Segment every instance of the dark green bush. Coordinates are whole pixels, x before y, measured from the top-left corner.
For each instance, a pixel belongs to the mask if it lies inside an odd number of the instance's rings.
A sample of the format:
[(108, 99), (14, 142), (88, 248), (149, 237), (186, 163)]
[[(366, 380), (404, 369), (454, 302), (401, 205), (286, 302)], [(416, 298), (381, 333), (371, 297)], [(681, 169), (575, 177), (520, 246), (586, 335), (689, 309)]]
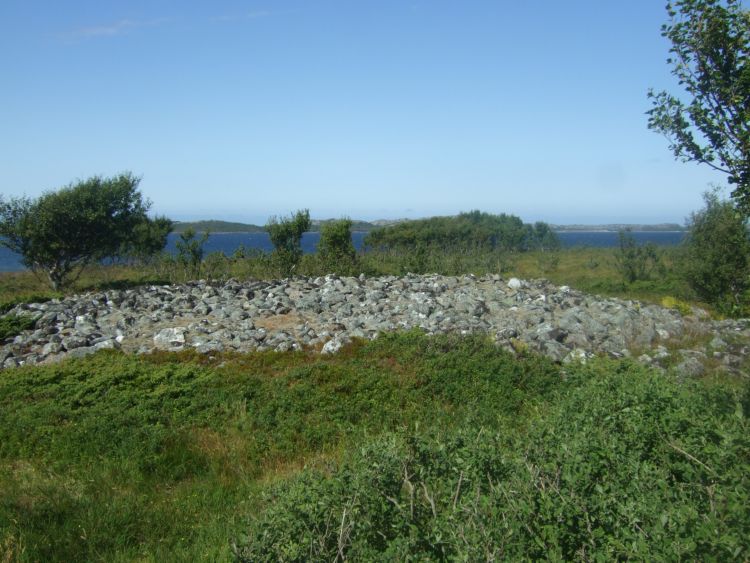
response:
[(730, 202), (720, 200), (716, 191), (704, 194), (705, 208), (692, 214), (688, 223), (689, 233), (684, 245), (682, 268), (684, 275), (691, 287), (700, 298), (714, 305), (723, 313), (731, 315), (741, 315), (746, 311), (747, 303), (746, 293), (750, 285), (750, 240), (746, 218), (740, 214)]
[(335, 221), (330, 221), (323, 224), (320, 231), (320, 239), (317, 249), (319, 257), (327, 273), (336, 273), (340, 275), (352, 275), (356, 273), (357, 260), (356, 251), (351, 236), (352, 221), (348, 218)]
[(472, 211), (453, 217), (434, 217), (427, 219), (406, 221), (371, 231), (364, 240), (366, 246), (378, 249), (400, 250), (423, 247), (427, 248), (471, 250), (481, 249), (514, 252), (538, 249), (547, 250), (558, 248), (559, 242), (554, 232), (544, 222), (538, 222), (534, 225), (524, 224), (518, 216), (503, 214), (495, 215), (476, 211)]
[(7, 315), (0, 317), (0, 341), (18, 335), (21, 331), (33, 329), (35, 325), (35, 320), (27, 316)]

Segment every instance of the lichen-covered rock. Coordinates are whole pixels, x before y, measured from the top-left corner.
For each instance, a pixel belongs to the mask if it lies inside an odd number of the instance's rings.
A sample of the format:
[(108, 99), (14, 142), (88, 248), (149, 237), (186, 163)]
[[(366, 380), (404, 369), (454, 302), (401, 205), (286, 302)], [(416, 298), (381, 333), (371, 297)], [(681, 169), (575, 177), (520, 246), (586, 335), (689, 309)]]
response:
[(55, 361), (70, 356), (81, 356), (103, 348), (120, 348), (126, 352), (173, 351), (191, 347), (204, 354), (228, 350), (291, 350), (309, 346), (331, 354), (352, 338), (374, 338), (382, 331), (418, 328), (430, 334), (483, 332), (493, 336), (498, 345), (508, 349), (531, 348), (557, 361), (580, 361), (599, 353), (621, 358), (635, 350), (639, 360), (659, 368), (676, 365), (665, 343), (675, 350), (675, 340), (686, 334), (694, 341), (706, 340), (702, 357), (682, 354), (680, 361), (694, 360), (683, 366), (685, 372), (694, 371), (708, 357), (731, 372), (740, 370), (750, 349), (748, 321), (713, 322), (702, 316), (682, 316), (675, 311), (632, 301), (587, 295), (565, 286), (558, 287), (545, 280), (504, 280), (499, 276), (448, 276), (411, 274), (406, 276), (293, 278), (271, 282), (230, 280), (220, 285), (202, 281), (172, 286), (147, 286), (78, 295), (39, 304), (20, 304), (8, 313), (35, 317), (36, 327), (0, 345), (3, 368), (29, 363)]
[(173, 351), (181, 349), (185, 343), (185, 335), (186, 329), (181, 327), (164, 328), (154, 335), (153, 340), (155, 348), (163, 350), (171, 350)]

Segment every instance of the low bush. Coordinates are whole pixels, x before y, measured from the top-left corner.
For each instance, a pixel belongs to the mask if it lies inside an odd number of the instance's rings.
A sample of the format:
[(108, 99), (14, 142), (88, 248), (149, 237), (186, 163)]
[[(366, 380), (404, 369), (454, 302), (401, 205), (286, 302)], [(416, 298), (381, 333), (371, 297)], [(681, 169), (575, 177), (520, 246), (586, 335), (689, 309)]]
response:
[(443, 432), (400, 432), (386, 434), (357, 449), (330, 475), (313, 469), (275, 488), (266, 497), (267, 507), (234, 547), (238, 560), (328, 561), (333, 560), (622, 560), (675, 560), (746, 559), (749, 555), (747, 539), (750, 528), (750, 446), (747, 415), (734, 392), (683, 385), (629, 364), (602, 363), (575, 374), (555, 397), (555, 407), (541, 413), (525, 433), (513, 428), (464, 427)]
[(661, 301), (661, 305), (666, 308), (673, 309), (677, 310), (681, 315), (685, 316), (690, 315), (692, 311), (690, 305), (684, 301), (671, 296), (665, 296)]
[(357, 254), (351, 238), (351, 230), (352, 222), (349, 218), (335, 221), (330, 221), (323, 224), (320, 231), (320, 239), (317, 249), (318, 257), (324, 268), (324, 273), (335, 273), (341, 275), (357, 275)]
[(32, 318), (27, 316), (9, 315), (0, 317), (0, 341), (19, 335), (21, 331), (33, 329), (35, 325), (35, 320)]
[(302, 353), (260, 353), (220, 356), (213, 360), (194, 354), (157, 354), (135, 357), (109, 351), (56, 365), (21, 368), (0, 372), (0, 546), (23, 547), (26, 560), (43, 561), (122, 560), (228, 560), (229, 537), (241, 531), (241, 517), (256, 509), (258, 491), (314, 459), (335, 456), (370, 436), (411, 426), (447, 428), (462, 420), (494, 425), (498, 419), (516, 419), (558, 382), (557, 367), (543, 359), (529, 357), (519, 362), (482, 338), (443, 337), (431, 339), (417, 332), (385, 336), (373, 342), (353, 344), (334, 357)]
[(657, 247), (652, 243), (647, 243), (640, 246), (629, 231), (619, 231), (619, 246), (615, 255), (615, 266), (622, 276), (623, 280), (627, 283), (632, 283), (641, 280), (649, 280), (653, 271), (658, 268), (660, 262)]

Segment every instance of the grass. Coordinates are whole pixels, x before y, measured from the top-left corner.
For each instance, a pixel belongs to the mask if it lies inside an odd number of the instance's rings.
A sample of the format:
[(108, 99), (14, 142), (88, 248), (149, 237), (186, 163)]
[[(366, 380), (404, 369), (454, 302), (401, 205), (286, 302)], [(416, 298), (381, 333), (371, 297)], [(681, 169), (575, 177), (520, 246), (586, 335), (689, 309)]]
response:
[[(0, 561), (36, 561), (333, 560), (341, 550), (360, 559), (531, 558), (748, 559), (750, 455), (747, 422), (750, 411), (750, 386), (715, 375), (685, 383), (624, 361), (598, 360), (588, 366), (560, 366), (521, 351), (516, 357), (498, 349), (480, 336), (428, 338), (414, 331), (353, 343), (332, 357), (305, 352), (221, 354), (212, 359), (192, 353), (129, 356), (110, 351), (49, 366), (31, 366), (0, 372)], [(615, 249), (573, 249), (555, 253), (496, 254), (486, 253), (366, 253), (348, 273), (401, 274), (409, 271), (546, 278), (584, 291), (646, 301), (695, 304), (677, 278), (668, 251), (662, 258), (663, 269), (650, 280), (625, 285), (614, 264)], [(95, 266), (86, 270), (69, 292), (183, 281), (190, 275), (169, 261), (143, 266)], [(274, 265), (261, 255), (235, 261), (215, 256), (202, 264), (204, 278), (273, 278)], [(16, 303), (57, 297), (29, 272), (0, 274), (0, 309), (7, 311)], [(0, 323), (5, 338), (32, 326), (26, 318), (7, 316)], [(320, 276), (323, 267), (314, 256), (305, 256), (298, 273)]]
[[(451, 427), (457, 419), (491, 420), (517, 413), (529, 398), (519, 393), (521, 389), (544, 389), (557, 378), (553, 365), (531, 357), (519, 364), (479, 339), (430, 339), (414, 334), (385, 337), (374, 343), (354, 345), (335, 358), (299, 353), (265, 353), (224, 357), (211, 363), (201, 356), (158, 354), (141, 358), (110, 353), (47, 367), (22, 368), (0, 373), (0, 545), (5, 542), (19, 560), (146, 560), (228, 559), (230, 537), (241, 533), (246, 515), (254, 510), (259, 490), (312, 460), (333, 459), (364, 435), (417, 424)], [(489, 410), (477, 407), (489, 398), (501, 408)]]
[[(212, 359), (191, 353), (130, 356), (110, 351), (49, 366), (33, 366), (0, 372), (0, 561), (139, 561), (231, 560), (233, 541), (239, 554), (252, 560), (309, 559), (296, 529), (319, 530), (320, 559), (333, 559), (325, 522), (338, 531), (342, 509), (353, 502), (341, 491), (360, 491), (356, 534), (351, 535), (351, 555), (397, 555), (407, 549), (429, 558), (441, 558), (425, 546), (442, 545), (457, 556), (465, 553), (435, 538), (455, 527), (455, 521), (428, 517), (429, 502), (419, 496), (420, 520), (404, 521), (409, 499), (402, 473), (404, 460), (423, 476), (409, 481), (428, 488), (445, 517), (460, 518), (470, 497), (453, 500), (458, 480), (488, 496), (477, 468), (520, 471), (526, 458), (539, 467), (577, 472), (563, 494), (581, 500), (592, 492), (578, 461), (604, 455), (610, 444), (616, 445), (597, 471), (618, 471), (608, 494), (594, 499), (613, 528), (621, 524), (618, 513), (600, 508), (617, 499), (632, 467), (644, 462), (641, 451), (611, 440), (651, 440), (660, 430), (668, 441), (724, 477), (719, 482), (669, 445), (652, 462), (673, 471), (700, 470), (697, 477), (655, 479), (648, 471), (640, 475), (643, 490), (674, 490), (683, 511), (704, 510), (705, 496), (684, 498), (680, 491), (711, 489), (722, 504), (717, 515), (725, 543), (707, 543), (702, 552), (686, 548), (685, 557), (740, 549), (734, 557), (747, 558), (747, 516), (743, 508), (748, 494), (747, 392), (736, 382), (719, 379), (682, 385), (629, 363), (601, 361), (587, 367), (559, 366), (535, 355), (508, 355), (481, 337), (426, 337), (414, 331), (351, 344), (332, 357), (299, 352), (220, 355)], [(554, 503), (554, 497), (535, 497), (539, 480), (526, 482), (513, 472), (528, 503), (485, 514), (500, 535), (502, 518), (513, 517), (521, 527), (537, 502)], [(378, 503), (395, 506), (378, 492), (377, 474), (389, 481), (399, 511), (381, 510)], [(603, 424), (605, 415), (632, 408), (641, 418)], [(668, 540), (690, 540), (692, 527), (672, 529)], [(368, 540), (378, 529), (394, 531), (386, 545)], [(664, 496), (649, 496), (648, 519), (653, 517)], [(541, 512), (552, 528), (563, 514)], [(640, 542), (638, 556), (661, 553)], [(287, 547), (285, 552), (267, 538), (269, 530)], [(531, 549), (522, 536), (516, 537), (518, 550)], [(566, 541), (575, 546), (581, 537), (572, 534)], [(660, 421), (649, 434), (645, 433), (651, 420)], [(478, 549), (483, 545), (477, 538), (469, 542)]]

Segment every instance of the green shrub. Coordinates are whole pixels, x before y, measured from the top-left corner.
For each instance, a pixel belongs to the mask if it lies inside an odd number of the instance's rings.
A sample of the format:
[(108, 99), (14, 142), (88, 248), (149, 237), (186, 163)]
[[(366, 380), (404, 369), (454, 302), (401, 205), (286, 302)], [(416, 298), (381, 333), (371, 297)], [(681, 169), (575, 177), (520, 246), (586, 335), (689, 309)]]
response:
[(0, 341), (17, 335), (24, 330), (29, 330), (34, 328), (36, 321), (30, 317), (26, 316), (6, 315), (0, 318)]
[(538, 222), (534, 225), (524, 224), (518, 216), (504, 214), (494, 215), (475, 210), (452, 217), (434, 217), (427, 219), (405, 221), (400, 223), (372, 230), (365, 239), (365, 246), (382, 249), (407, 249), (418, 247), (450, 248), (464, 250), (484, 249), (511, 252), (525, 251), (534, 249), (549, 250), (559, 248), (559, 239), (546, 223)]
[(692, 214), (688, 223), (689, 233), (684, 245), (684, 251), (682, 259), (682, 271), (690, 286), (700, 298), (713, 305), (722, 313), (732, 315), (742, 315), (748, 303), (746, 293), (750, 285), (750, 242), (746, 218), (739, 213), (730, 202), (720, 200), (716, 191), (704, 194), (705, 208)]
[(204, 253), (204, 246), (210, 236), (210, 232), (204, 232), (199, 238), (193, 228), (188, 228), (178, 236), (181, 239), (176, 242), (177, 252), (176, 259), (177, 263), (181, 265), (188, 276), (199, 277)]
[(310, 470), (270, 491), (266, 507), (234, 549), (238, 560), (330, 561), (336, 558), (358, 560), (674, 560), (747, 559), (750, 515), (746, 509), (750, 499), (748, 422), (733, 391), (681, 384), (636, 366), (607, 362), (584, 368), (572, 376), (556, 398), (556, 407), (541, 413), (525, 433), (511, 427), (495, 431), (473, 425), (444, 432), (402, 432), (386, 434), (363, 445), (329, 475), (329, 471)]
[(336, 273), (340, 275), (354, 275), (357, 263), (356, 251), (352, 241), (351, 232), (352, 221), (348, 218), (335, 221), (330, 221), (323, 224), (320, 231), (320, 238), (317, 249), (318, 254), (327, 273)]
[(304, 233), (309, 230), (311, 225), (309, 212), (306, 208), (287, 218), (271, 217), (265, 226), (274, 247), (272, 258), (281, 276), (287, 277), (294, 273), (302, 256), (301, 240)]
[(656, 246), (650, 242), (643, 245), (638, 245), (635, 239), (629, 231), (619, 231), (619, 247), (615, 257), (615, 266), (622, 276), (626, 283), (631, 283), (641, 280), (648, 280), (652, 272), (659, 264), (659, 258)]

